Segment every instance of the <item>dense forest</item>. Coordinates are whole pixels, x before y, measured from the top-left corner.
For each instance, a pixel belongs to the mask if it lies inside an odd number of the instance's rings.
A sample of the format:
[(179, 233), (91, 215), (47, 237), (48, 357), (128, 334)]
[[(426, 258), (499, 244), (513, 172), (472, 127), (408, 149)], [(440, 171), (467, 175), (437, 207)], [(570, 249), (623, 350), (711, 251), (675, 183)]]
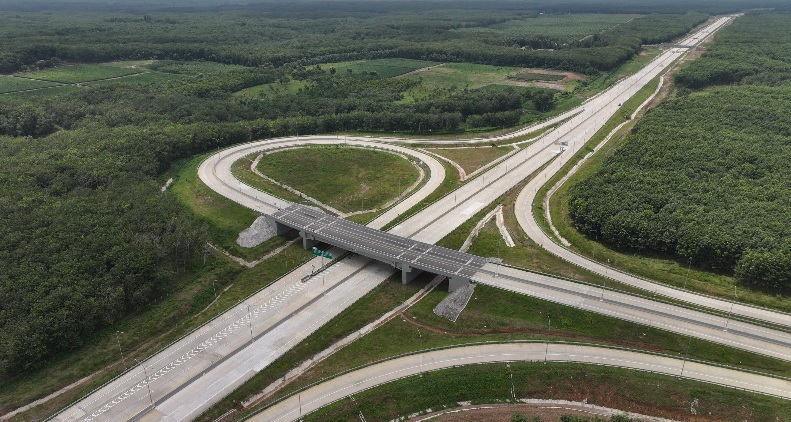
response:
[(593, 177), (573, 187), (570, 202), (570, 213), (577, 227), (582, 231), (620, 249), (668, 254), (699, 267), (735, 274), (742, 282), (791, 291), (791, 166), (791, 29), (791, 14), (751, 14), (737, 20), (716, 37), (715, 42), (701, 57), (676, 73), (679, 97), (649, 112), (634, 129), (626, 144), (610, 157)]
[[(617, 2), (598, 4), (501, 2), (365, 2), (275, 2), (210, 9), (146, 9), (97, 1), (90, 12), (75, 2), (54, 2), (56, 11), (35, 12), (45, 3), (1, 4), (0, 27), (0, 73), (52, 68), (65, 64), (131, 59), (148, 61), (152, 75), (0, 95), (0, 333), (0, 374), (5, 378), (44, 364), (55, 354), (80, 347), (91, 334), (130, 314), (170, 289), (175, 279), (198, 266), (208, 231), (204, 224), (186, 211), (168, 191), (160, 192), (163, 175), (177, 160), (234, 143), (271, 136), (341, 131), (429, 131), (454, 132), (476, 128), (505, 127), (539, 118), (565, 96), (546, 89), (519, 87), (500, 89), (437, 88), (421, 98), (405, 99), (406, 92), (419, 86), (421, 80), (385, 77), (374, 72), (341, 72), (320, 64), (355, 58), (398, 58), (571, 69), (593, 75), (614, 68), (638, 52), (642, 44), (669, 40), (706, 19), (708, 13), (730, 11), (744, 4), (700, 1), (702, 14), (681, 3), (650, 8), (647, 3)], [(471, 32), (462, 30), (536, 18), (542, 14), (574, 10), (646, 14), (584, 39), (570, 41), (548, 35), (519, 36), (506, 32)], [(239, 90), (260, 86), (262, 95), (243, 96)]]
[(250, 66), (320, 63), (359, 59), (398, 57), (444, 62), (472, 62), (504, 66), (551, 67), (587, 73), (611, 69), (638, 52), (642, 42), (661, 42), (682, 34), (707, 18), (706, 14), (696, 12), (648, 15), (609, 31), (581, 41), (564, 42), (542, 35), (522, 37), (506, 33), (460, 31), (466, 28), (485, 27), (513, 20), (537, 18), (540, 12), (530, 8), (488, 8), (484, 10), (445, 6), (440, 10), (420, 10), (385, 3), (349, 11), (331, 4), (300, 12), (290, 8), (252, 9), (219, 13), (153, 13), (149, 14), (62, 12), (55, 14), (6, 14), (0, 17), (0, 73), (9, 73), (33, 66), (44, 66), (67, 62), (100, 62), (129, 59), (203, 60)]

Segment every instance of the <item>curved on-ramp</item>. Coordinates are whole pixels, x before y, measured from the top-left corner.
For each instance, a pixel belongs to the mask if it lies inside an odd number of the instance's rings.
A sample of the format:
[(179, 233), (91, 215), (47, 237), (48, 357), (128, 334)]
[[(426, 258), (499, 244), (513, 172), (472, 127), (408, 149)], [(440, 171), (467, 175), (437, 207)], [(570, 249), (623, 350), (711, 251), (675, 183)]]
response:
[(424, 164), (429, 168), (429, 179), (414, 192), (402, 201), (385, 211), (368, 224), (371, 227), (380, 228), (425, 198), (438, 188), (445, 178), (445, 168), (439, 161), (430, 155), (417, 150), (371, 139), (352, 138), (341, 136), (303, 136), (263, 140), (231, 147), (213, 154), (201, 163), (198, 169), (199, 178), (210, 188), (224, 197), (261, 213), (272, 213), (289, 205), (289, 201), (258, 190), (243, 183), (233, 176), (231, 170), (233, 163), (251, 154), (285, 148), (301, 147), (313, 145), (346, 145), (356, 147), (371, 148), (394, 152), (411, 157)]
[(714, 384), (791, 400), (791, 380), (778, 378), (756, 373), (747, 373), (723, 367), (667, 356), (644, 353), (622, 349), (580, 344), (517, 342), (476, 345), (442, 349), (399, 357), (355, 370), (308, 388), (269, 407), (248, 420), (259, 422), (293, 421), (324, 406), (358, 393), (386, 383), (425, 372), (465, 365), (501, 362), (570, 362), (600, 365), (650, 372)]

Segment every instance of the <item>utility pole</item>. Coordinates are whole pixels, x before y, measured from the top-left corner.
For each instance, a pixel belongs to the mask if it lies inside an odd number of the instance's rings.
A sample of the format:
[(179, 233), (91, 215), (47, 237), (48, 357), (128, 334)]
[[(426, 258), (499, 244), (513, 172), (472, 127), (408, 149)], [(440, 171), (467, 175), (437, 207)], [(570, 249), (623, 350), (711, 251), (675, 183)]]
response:
[(251, 343), (253, 339), (252, 322), (252, 316), (250, 308), (250, 306), (248, 303), (248, 319), (251, 337)]
[[(150, 401), (150, 402), (153, 406), (153, 401), (150, 387), (150, 383), (147, 374), (147, 369), (144, 364), (142, 365), (144, 372), (145, 379), (144, 380), (146, 383), (147, 388)], [(142, 364), (136, 359), (135, 360), (139, 366), (140, 365)]]
[(123, 354), (120, 342), (120, 334), (124, 334), (124, 332), (118, 331), (116, 331), (116, 336), (119, 350), (125, 370), (129, 368), (128, 367), (125, 361), (125, 358)]
[(727, 331), (728, 327), (729, 321), (731, 318), (734, 304), (732, 302), (729, 313), (727, 317), (726, 322), (724, 329), (724, 331)]

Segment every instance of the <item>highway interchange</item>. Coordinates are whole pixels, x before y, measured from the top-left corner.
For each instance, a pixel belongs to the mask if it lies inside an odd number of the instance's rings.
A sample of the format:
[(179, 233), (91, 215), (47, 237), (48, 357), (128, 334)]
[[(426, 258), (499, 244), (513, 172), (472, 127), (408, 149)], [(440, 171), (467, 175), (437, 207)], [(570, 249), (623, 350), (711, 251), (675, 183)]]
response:
[[(627, 284), (637, 284), (646, 291), (728, 313), (725, 317), (504, 266), (487, 264), (471, 277), (475, 281), (508, 290), (786, 360), (791, 360), (791, 335), (783, 331), (733, 319), (732, 315), (785, 327), (791, 325), (789, 315), (681, 291), (623, 274), (569, 252), (545, 237), (530, 216), (531, 195), (602, 126), (633, 95), (686, 52), (686, 48), (673, 48), (663, 53), (642, 70), (585, 103), (580, 108), (542, 124), (546, 126), (567, 119), (563, 124), (543, 135), (533, 143), (391, 229), (390, 233), (422, 242), (433, 244), (547, 163), (551, 164), (528, 183), (517, 200), (517, 215), (524, 230), (543, 247), (576, 264)], [(60, 421), (120, 420), (192, 420), (390, 276), (393, 267), (358, 255), (337, 261), (315, 277), (306, 277), (323, 264), (320, 257), (309, 261), (200, 328), (136, 366), (63, 411), (53, 419)], [(290, 206), (288, 202), (256, 190), (234, 179), (230, 166), (240, 158), (263, 150), (310, 144), (340, 144), (388, 149), (411, 157), (429, 168), (429, 180), (414, 194), (376, 218), (368, 226), (379, 229), (434, 191), (445, 177), (444, 167), (430, 155), (394, 144), (405, 140), (315, 136), (261, 141), (229, 148), (208, 158), (199, 168), (200, 179), (219, 194), (266, 215)], [(726, 16), (678, 43), (684, 45), (696, 45), (731, 19)], [(524, 134), (526, 129), (500, 138), (507, 139)], [(557, 143), (563, 141), (569, 146), (561, 152)], [(469, 142), (492, 142), (492, 137)]]

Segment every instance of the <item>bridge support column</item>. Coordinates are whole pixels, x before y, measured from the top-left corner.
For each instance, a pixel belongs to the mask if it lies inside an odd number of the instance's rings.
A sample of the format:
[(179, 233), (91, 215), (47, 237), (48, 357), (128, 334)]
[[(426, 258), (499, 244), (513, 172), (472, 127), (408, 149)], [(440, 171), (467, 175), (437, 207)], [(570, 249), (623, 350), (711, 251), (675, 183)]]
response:
[(319, 241), (310, 237), (312, 236), (308, 234), (304, 231), (300, 231), (299, 233), (303, 240), (303, 248), (307, 250), (318, 244), (320, 242)]
[(449, 277), (449, 283), (448, 292), (452, 292), (470, 283), (471, 281), (470, 279), (462, 277)]
[(275, 229), (276, 235), (282, 235), (293, 229), (291, 227), (287, 226), (276, 221), (276, 220), (269, 216), (267, 216), (267, 219), (270, 225)]
[(408, 284), (424, 271), (420, 270), (406, 266), (402, 266), (402, 284)]

